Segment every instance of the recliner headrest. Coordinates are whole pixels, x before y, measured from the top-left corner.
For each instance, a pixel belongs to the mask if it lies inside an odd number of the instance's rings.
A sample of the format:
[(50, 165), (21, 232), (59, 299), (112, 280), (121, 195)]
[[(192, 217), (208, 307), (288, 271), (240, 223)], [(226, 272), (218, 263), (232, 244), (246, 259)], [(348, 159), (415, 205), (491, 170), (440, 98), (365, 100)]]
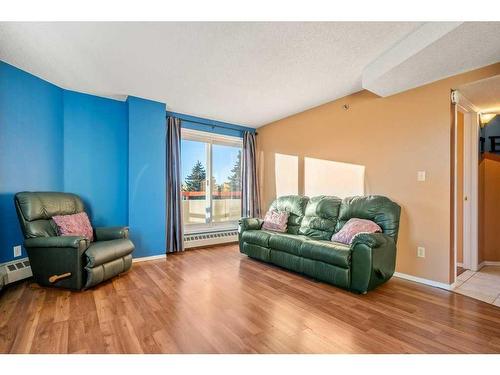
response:
[(71, 193), (53, 192), (21, 192), (14, 195), (25, 220), (30, 221), (45, 219), (47, 220), (56, 215), (66, 215), (78, 213), (84, 211), (84, 206), (82, 200), (76, 195)]

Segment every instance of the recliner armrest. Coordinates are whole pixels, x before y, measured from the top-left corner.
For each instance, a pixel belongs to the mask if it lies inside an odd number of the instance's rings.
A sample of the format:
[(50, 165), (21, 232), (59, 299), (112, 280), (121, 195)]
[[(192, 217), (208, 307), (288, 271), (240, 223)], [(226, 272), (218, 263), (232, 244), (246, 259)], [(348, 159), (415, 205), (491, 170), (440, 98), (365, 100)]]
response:
[(27, 248), (73, 248), (83, 250), (88, 248), (90, 241), (86, 238), (82, 236), (54, 236), (50, 237), (45, 237), (29, 238), (24, 241), (24, 246)]
[(96, 241), (104, 241), (118, 239), (124, 239), (128, 238), (129, 231), (129, 227), (95, 227)]
[[(64, 287), (72, 289), (79, 290), (83, 287), (83, 282), (84, 278), (82, 261), (83, 255), (89, 247), (90, 241), (86, 238), (82, 236), (54, 236), (50, 237), (46, 237), (28, 238), (23, 242), (27, 250), (34, 278), (40, 285)], [(53, 277), (65, 274), (71, 274), (56, 282), (49, 280)]]
[(262, 226), (263, 222), (263, 220), (258, 218), (241, 218), (239, 221), (239, 227), (238, 232), (241, 234), (243, 231), (248, 230), (260, 230)]

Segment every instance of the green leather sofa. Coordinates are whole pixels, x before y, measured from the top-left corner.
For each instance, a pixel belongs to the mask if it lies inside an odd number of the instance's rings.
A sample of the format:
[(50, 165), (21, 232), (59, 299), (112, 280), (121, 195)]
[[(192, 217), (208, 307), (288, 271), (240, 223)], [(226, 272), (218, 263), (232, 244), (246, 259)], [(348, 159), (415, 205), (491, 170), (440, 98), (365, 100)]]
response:
[[(272, 209), (290, 212), (286, 234), (261, 229), (263, 219), (251, 218), (241, 218), (239, 225), (239, 250), (250, 257), (273, 264), (358, 293), (365, 293), (390, 279), (395, 271), (396, 250), (400, 213), (400, 206), (384, 196), (359, 196), (342, 199), (331, 196), (319, 196), (310, 198), (303, 196), (284, 196), (276, 199), (271, 205)], [(372, 220), (382, 228), (383, 232), (370, 234), (365, 233), (357, 235), (350, 246), (330, 241), (332, 235), (340, 230), (350, 218), (356, 218)]]
[(99, 227), (94, 230), (94, 243), (84, 237), (74, 236), (57, 236), (57, 230), (51, 216), (74, 214), (84, 211), (84, 205), (80, 198), (76, 195), (68, 193), (48, 192), (21, 192), (14, 195), (14, 201), (18, 217), (25, 240), (24, 245), (27, 251), (35, 281), (39, 284), (45, 286), (52, 286), (78, 290), (89, 288), (130, 269), (132, 262), (133, 243), (128, 239), (128, 227)]

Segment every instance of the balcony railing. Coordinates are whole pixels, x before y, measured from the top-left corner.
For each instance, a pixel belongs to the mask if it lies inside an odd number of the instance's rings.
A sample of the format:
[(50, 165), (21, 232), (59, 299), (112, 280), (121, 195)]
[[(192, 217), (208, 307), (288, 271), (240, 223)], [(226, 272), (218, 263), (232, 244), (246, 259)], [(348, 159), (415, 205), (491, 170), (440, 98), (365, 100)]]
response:
[[(214, 192), (212, 195), (212, 213), (211, 211), (212, 222), (220, 222), (237, 221), (241, 216), (241, 192)], [(205, 192), (182, 192), (182, 193), (183, 198), (182, 202), (183, 218), (185, 224), (203, 224), (207, 222), (206, 213), (209, 208), (207, 203)]]
[[(241, 191), (224, 191), (220, 192), (215, 190), (212, 194), (212, 199), (228, 199), (226, 198), (235, 199), (241, 199)], [(203, 199), (206, 195), (206, 191), (181, 191), (183, 200), (192, 200)]]

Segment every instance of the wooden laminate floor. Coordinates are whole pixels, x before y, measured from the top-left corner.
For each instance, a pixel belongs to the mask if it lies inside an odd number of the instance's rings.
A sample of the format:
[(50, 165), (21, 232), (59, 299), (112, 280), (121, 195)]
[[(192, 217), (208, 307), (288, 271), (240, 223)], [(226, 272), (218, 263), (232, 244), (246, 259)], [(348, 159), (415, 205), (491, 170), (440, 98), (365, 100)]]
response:
[(239, 253), (235, 245), (170, 254), (168, 259), (135, 263), (131, 271), (91, 290), (80, 292), (41, 288), (29, 281), (7, 287), (0, 296), (0, 353), (500, 353), (500, 308), (454, 293), (394, 278), (384, 285), (366, 295), (357, 295), (251, 259)]

